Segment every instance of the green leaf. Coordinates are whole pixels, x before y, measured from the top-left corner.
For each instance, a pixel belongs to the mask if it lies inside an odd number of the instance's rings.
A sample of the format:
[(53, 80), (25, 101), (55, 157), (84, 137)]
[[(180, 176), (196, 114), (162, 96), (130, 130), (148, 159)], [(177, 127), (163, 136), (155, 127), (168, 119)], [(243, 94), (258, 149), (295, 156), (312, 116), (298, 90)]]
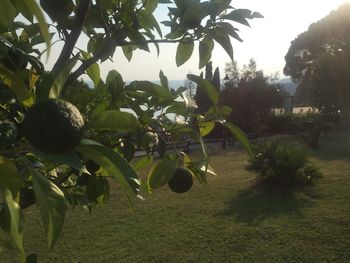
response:
[(214, 28), (214, 37), (213, 35), (214, 40), (220, 44), (222, 46), (229, 56), (232, 61), (233, 59), (233, 50), (231, 42), (229, 36), (226, 32), (223, 32), (220, 28), (216, 28), (215, 30)]
[(213, 47), (214, 49), (214, 42), (212, 38), (206, 37), (201, 41), (199, 43), (199, 67), (200, 69), (207, 65), (211, 58)]
[(188, 74), (187, 77), (190, 81), (191, 80), (196, 83), (198, 88), (202, 89), (202, 90), (210, 99), (214, 105), (217, 105), (219, 101), (219, 97), (217, 89), (207, 80), (203, 79), (200, 77), (190, 74)]
[(29, 90), (27, 88), (22, 78), (19, 78), (18, 75), (8, 69), (2, 65), (0, 65), (0, 78), (15, 94), (18, 100), (20, 101), (24, 100), (30, 96)]
[(85, 193), (87, 198), (90, 203), (103, 204), (105, 204), (108, 200), (110, 196), (109, 185), (108, 179), (102, 176), (91, 176), (86, 187), (86, 189)]
[(138, 126), (139, 125), (138, 121), (135, 116), (131, 113), (127, 112), (122, 112), (118, 110), (111, 110), (107, 111), (95, 114), (91, 121), (87, 124), (88, 128), (98, 129), (105, 130), (112, 130), (125, 132), (129, 132), (135, 130)]
[(122, 50), (125, 57), (126, 57), (129, 62), (131, 61), (134, 49), (132, 46), (128, 45), (124, 46), (122, 46)]
[(243, 41), (239, 36), (237, 32), (239, 30), (235, 28), (229, 23), (224, 22), (220, 22), (216, 24), (221, 26), (219, 27), (221, 28), (217, 28), (219, 29), (224, 33), (228, 34), (232, 37), (241, 42)]
[(125, 88), (130, 91), (134, 90), (141, 91), (145, 92), (154, 97), (158, 97), (160, 101), (166, 101), (170, 100), (171, 102), (174, 98), (170, 91), (166, 88), (160, 85), (155, 84), (149, 81), (133, 81)]
[[(100, 69), (97, 63), (94, 63), (86, 69), (86, 72), (87, 74), (93, 82), (94, 83), (94, 87), (97, 88), (99, 84), (100, 80)], [(82, 50), (80, 50), (81, 53), (85, 61), (91, 58), (92, 56), (88, 53)]]
[(78, 170), (80, 170), (84, 169), (84, 166), (81, 160), (78, 155), (74, 152), (70, 152), (65, 154), (55, 155), (43, 153), (38, 151), (34, 151), (35, 155), (42, 159), (47, 160), (53, 162), (57, 164), (64, 164), (69, 166)]
[(253, 18), (264, 18), (264, 17), (261, 13), (257, 12), (253, 12), (250, 17)]
[(15, 164), (10, 160), (4, 157), (0, 156), (0, 188), (5, 188), (9, 189), (14, 197), (16, 196), (19, 190), (23, 183), (23, 179), (22, 178), (17, 171)]
[(193, 162), (189, 162), (186, 164), (187, 168), (191, 170), (197, 178), (200, 183), (205, 183), (206, 185), (207, 181), (206, 177), (207, 173), (208, 173), (212, 175), (216, 175), (216, 174), (210, 165), (204, 160), (200, 160), (200, 161)]
[(232, 108), (226, 105), (224, 105), (220, 110), (219, 108), (220, 113), (221, 113), (226, 116), (230, 116), (232, 112)]
[(136, 30), (128, 30), (127, 33), (128, 37), (132, 43), (133, 41), (137, 47), (143, 50), (148, 52), (150, 51), (148, 45), (148, 44), (143, 34)]
[(80, 145), (76, 149), (97, 163), (117, 181), (124, 192), (129, 195), (134, 196), (141, 198), (140, 189), (140, 181), (136, 173), (132, 167), (128, 163), (119, 153), (113, 150), (102, 145), (100, 145), (93, 141), (87, 140), (82, 140)]
[(222, 123), (232, 134), (236, 139), (236, 140), (240, 142), (240, 143), (246, 151), (249, 156), (253, 156), (253, 151), (252, 146), (250, 142), (242, 130), (240, 129), (232, 123)]
[(148, 186), (150, 190), (159, 188), (163, 186), (168, 183), (169, 180), (174, 176), (176, 169), (176, 160), (174, 160), (164, 159), (157, 163), (151, 170), (148, 176)]
[(0, 19), (0, 23), (9, 28), (12, 25), (17, 14), (16, 8), (13, 5), (10, 0), (1, 0), (0, 3), (0, 8), (1, 12)]
[(48, 24), (46, 23), (45, 18), (39, 6), (35, 0), (23, 0), (32, 14), (34, 14), (39, 23), (40, 30), (45, 40), (48, 52), (48, 56), (50, 53), (51, 39), (48, 28)]
[(12, 0), (12, 2), (15, 6), (18, 11), (27, 19), (31, 22), (33, 22), (33, 15), (31, 11), (30, 11), (26, 5), (23, 0)]
[(209, 15), (209, 11), (208, 9), (209, 7), (208, 2), (204, 2), (200, 3), (194, 4), (188, 7), (181, 18), (181, 24), (184, 25), (189, 28), (194, 28), (199, 26), (203, 18), (204, 18)]
[(193, 52), (194, 46), (194, 42), (189, 42), (183, 43), (185, 42), (180, 42), (178, 45), (176, 55), (176, 63), (178, 67), (184, 64), (191, 56)]
[(19, 131), (18, 130), (17, 126), (13, 123), (9, 122), (4, 121), (6, 122), (0, 122), (0, 149), (3, 149), (8, 146), (12, 144), (17, 140)]
[(164, 74), (162, 70), (160, 70), (159, 75), (160, 81), (162, 86), (168, 89), (169, 89), (168, 83), (169, 85), (168, 79)]
[(21, 209), (17, 202), (14, 199), (10, 190), (6, 188), (5, 188), (3, 192), (4, 198), (6, 205), (6, 212), (8, 213), (10, 221), (10, 235), (14, 243), (17, 248), (21, 253), (21, 262), (25, 263), (25, 253), (23, 243), (23, 218)]
[(226, 119), (225, 117), (230, 115), (232, 111), (232, 109), (231, 108), (227, 106), (222, 106), (224, 107), (212, 107), (205, 113), (203, 121), (222, 121)]
[(200, 132), (200, 136), (204, 137), (205, 136), (209, 134), (214, 128), (215, 126), (215, 122), (203, 122), (199, 123)]
[(140, 22), (141, 25), (146, 29), (150, 28), (151, 29), (156, 29), (160, 37), (162, 37), (162, 32), (158, 23), (153, 14), (148, 12), (148, 11), (143, 10), (139, 10), (137, 14), (138, 14)]
[(180, 28), (175, 28), (177, 29), (172, 30), (170, 33), (165, 36), (165, 38), (170, 39), (177, 39), (181, 37), (185, 34), (185, 31), (184, 30)]
[(246, 18), (251, 19), (251, 11), (247, 9), (236, 9), (226, 15), (222, 16), (223, 19), (228, 19), (239, 23), (248, 26), (250, 26)]
[[(45, 41), (45, 40), (41, 34), (40, 35), (36, 35), (32, 38), (30, 42), (32, 46), (33, 46), (44, 43)], [(50, 33), (50, 37), (52, 38), (55, 34), (56, 33)]]
[(132, 167), (133, 167), (135, 171), (139, 171), (145, 168), (151, 164), (152, 164), (153, 160), (153, 157), (151, 156), (146, 156), (139, 158), (136, 162), (132, 163)]
[(186, 108), (186, 106), (184, 102), (182, 102), (181, 105), (174, 105), (170, 106), (166, 109), (166, 113), (173, 113), (177, 115), (187, 116), (189, 112), (188, 108)]
[(144, 3), (144, 7), (146, 11), (150, 14), (152, 14), (156, 8), (158, 4), (158, 0), (143, 0)]
[(125, 84), (121, 75), (115, 70), (111, 70), (108, 74), (106, 80), (106, 85), (108, 90), (111, 95), (112, 99), (112, 103), (114, 103), (120, 96), (120, 95), (122, 92)]
[(52, 248), (58, 238), (63, 226), (64, 222), (66, 207), (65, 201), (64, 194), (56, 185), (30, 166), (28, 165), (26, 166), (32, 170), (32, 181), (35, 194), (36, 201), (40, 209), (40, 211), (43, 221), (45, 230), (47, 237), (48, 243), (48, 247)]
[(204, 142), (202, 137), (199, 137), (199, 141), (202, 149), (202, 153), (203, 152), (206, 164), (206, 168), (208, 166), (209, 162), (209, 156), (207, 147)]

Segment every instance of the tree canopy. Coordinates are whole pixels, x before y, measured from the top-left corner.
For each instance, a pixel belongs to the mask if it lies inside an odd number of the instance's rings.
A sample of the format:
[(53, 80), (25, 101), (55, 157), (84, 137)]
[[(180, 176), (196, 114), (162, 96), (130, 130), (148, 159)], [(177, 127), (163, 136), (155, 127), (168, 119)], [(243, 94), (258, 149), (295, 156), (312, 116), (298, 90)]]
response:
[[(219, 104), (219, 93), (212, 83), (198, 76), (189, 74), (188, 78), (199, 86), (211, 101), (212, 107), (204, 114), (196, 114), (183, 94), (185, 88), (172, 89), (165, 74), (159, 71), (160, 85), (145, 80), (126, 83), (117, 71), (111, 69), (105, 81), (101, 79), (99, 64), (113, 57), (116, 49), (121, 48), (126, 59), (131, 60), (135, 50), (150, 51), (149, 45), (154, 45), (159, 53), (161, 43), (177, 43), (175, 62), (179, 67), (193, 55), (195, 41), (199, 43), (199, 68), (204, 67), (210, 60), (214, 44), (219, 43), (232, 59), (233, 50), (230, 38), (241, 40), (232, 22), (249, 25), (248, 20), (263, 17), (259, 13), (232, 7), (230, 0), (212, 0), (208, 1), (192, 0), (111, 0), (107, 1), (95, 0), (40, 0), (40, 4), (34, 0), (0, 0), (0, 8), (5, 11), (0, 17), (0, 186), (3, 199), (0, 204), (1, 228), (10, 235), (19, 252), (21, 262), (35, 262), (36, 255), (28, 256), (23, 245), (23, 217), (22, 210), (36, 203), (39, 208), (48, 242), (49, 249), (55, 244), (62, 229), (67, 206), (79, 206), (90, 212), (95, 205), (105, 203), (110, 196), (109, 179), (115, 180), (131, 201), (133, 197), (140, 198), (171, 181), (171, 189), (188, 190), (192, 184), (190, 175), (205, 184), (207, 173), (214, 173), (210, 167), (208, 153), (202, 138), (212, 130), (216, 123), (220, 123), (229, 129), (243, 145), (248, 154), (252, 153), (250, 145), (243, 133), (233, 124), (224, 121), (227, 113)], [(175, 148), (170, 152), (166, 152), (166, 143), (173, 143), (187, 135), (202, 145), (203, 157), (192, 159)], [(62, 41), (63, 47), (52, 69), (48, 69), (43, 60), (43, 54), (49, 56), (53, 45)], [(153, 13), (163, 4), (168, 5), (168, 20), (159, 22)], [(187, 187), (173, 185), (180, 168), (186, 170)], [(76, 80), (83, 74), (87, 74), (94, 83), (93, 89)], [(57, 134), (63, 144), (70, 147), (65, 153), (57, 142), (53, 143), (53, 134)], [(151, 166), (146, 180), (139, 178), (138, 170)], [(81, 37), (89, 39), (85, 48), (76, 45)], [(137, 150), (146, 152), (146, 157), (135, 159), (134, 155)], [(182, 116), (185, 122), (175, 122), (171, 120), (173, 114)], [(74, 135), (72, 143), (67, 145), (63, 135)], [(158, 151), (160, 159), (154, 158), (152, 154), (154, 147)], [(54, 146), (43, 145), (41, 138)], [(160, 22), (168, 29), (163, 31)], [(44, 13), (50, 18), (47, 22)]]
[(348, 110), (350, 106), (350, 90), (348, 86), (350, 79), (350, 37), (348, 33), (348, 29), (350, 25), (350, 4), (344, 4), (319, 21), (310, 25), (309, 29), (305, 32), (300, 34), (297, 38), (293, 40), (289, 49), (285, 57), (286, 62), (284, 73), (296, 81), (300, 82), (300, 87), (298, 93), (309, 101), (313, 105), (321, 109), (333, 110), (343, 109)]
[(282, 89), (273, 79), (264, 75), (263, 71), (258, 69), (255, 59), (250, 59), (249, 63), (243, 66), (242, 70), (239, 69), (235, 61), (226, 64), (225, 72), (226, 72), (228, 79), (224, 84), (224, 88), (221, 92), (220, 97), (221, 104), (229, 106), (233, 109), (228, 118), (228, 120), (233, 121), (235, 124), (246, 132), (263, 132), (267, 130), (267, 125), (273, 108), (279, 106), (283, 103)]

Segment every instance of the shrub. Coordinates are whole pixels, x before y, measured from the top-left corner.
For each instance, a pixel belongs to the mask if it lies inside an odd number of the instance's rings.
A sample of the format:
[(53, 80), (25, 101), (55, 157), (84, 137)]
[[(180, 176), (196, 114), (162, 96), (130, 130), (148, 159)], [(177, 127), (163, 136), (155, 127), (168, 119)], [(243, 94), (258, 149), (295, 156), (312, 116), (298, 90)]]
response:
[(307, 156), (307, 153), (301, 145), (296, 143), (284, 142), (280, 140), (273, 140), (258, 144), (255, 148), (255, 155), (249, 159), (245, 170), (256, 172), (260, 176), (257, 180), (272, 185), (286, 187), (291, 189), (298, 188), (308, 185), (311, 185), (317, 177), (321, 175), (317, 167), (310, 162)]

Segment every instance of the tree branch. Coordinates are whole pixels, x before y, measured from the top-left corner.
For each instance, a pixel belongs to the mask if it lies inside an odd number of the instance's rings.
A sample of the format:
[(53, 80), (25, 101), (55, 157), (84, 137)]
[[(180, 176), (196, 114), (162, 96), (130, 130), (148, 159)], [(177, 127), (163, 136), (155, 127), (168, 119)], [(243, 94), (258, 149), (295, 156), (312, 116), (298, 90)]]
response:
[(112, 49), (117, 47), (118, 46), (123, 46), (138, 45), (148, 43), (146, 44), (155, 43), (177, 43), (182, 41), (180, 40), (157, 39), (153, 40), (148, 40), (140, 42), (122, 42), (112, 41), (108, 42), (107, 46), (99, 52), (89, 59), (84, 61), (72, 74), (70, 74), (65, 83), (63, 89), (64, 90), (84, 73), (87, 68), (98, 61), (99, 60), (105, 55), (109, 53)]
[(79, 5), (77, 9), (76, 16), (73, 28), (68, 37), (60, 55), (55, 64), (52, 70), (53, 71), (60, 67), (69, 60), (70, 57), (78, 39), (81, 33), (82, 29), (91, 0), (81, 0)]

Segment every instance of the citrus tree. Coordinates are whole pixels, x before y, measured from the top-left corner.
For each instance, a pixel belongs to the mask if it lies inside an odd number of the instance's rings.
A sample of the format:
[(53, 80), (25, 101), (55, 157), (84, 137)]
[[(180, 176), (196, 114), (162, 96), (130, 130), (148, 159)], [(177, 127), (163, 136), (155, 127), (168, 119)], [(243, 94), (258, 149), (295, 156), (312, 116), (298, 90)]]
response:
[[(231, 123), (224, 122), (231, 108), (218, 105), (219, 99), (218, 92), (211, 83), (195, 75), (187, 75), (189, 79), (197, 84), (211, 100), (213, 106), (203, 115), (196, 114), (184, 95), (185, 88), (171, 89), (162, 70), (159, 74), (160, 84), (144, 81), (136, 81), (126, 84), (120, 74), (114, 70), (109, 72), (105, 81), (100, 78), (99, 64), (112, 57), (116, 49), (122, 49), (124, 56), (130, 61), (135, 50), (140, 49), (149, 52), (149, 45), (154, 45), (158, 51), (160, 43), (177, 43), (175, 61), (179, 67), (190, 58), (194, 50), (195, 42), (199, 43), (199, 69), (209, 62), (215, 42), (221, 45), (232, 59), (233, 51), (230, 38), (240, 39), (231, 21), (249, 26), (248, 20), (262, 17), (259, 13), (244, 9), (233, 8), (227, 0), (200, 1), (196, 0), (95, 0), (39, 0), (0, 0), (0, 7), (4, 11), (0, 17), (0, 184), (2, 198), (0, 205), (1, 228), (11, 236), (13, 243), (20, 253), (20, 262), (35, 262), (36, 255), (27, 256), (23, 244), (23, 209), (35, 204), (39, 207), (48, 242), (49, 249), (55, 244), (63, 226), (66, 208), (80, 206), (89, 211), (97, 204), (104, 204), (109, 198), (109, 180), (113, 178), (131, 201), (135, 197), (141, 199), (153, 190), (168, 184), (171, 190), (182, 193), (190, 189), (195, 177), (201, 183), (206, 183), (206, 173), (214, 173), (209, 165), (209, 157), (202, 137), (209, 133), (217, 121), (227, 127), (251, 154), (251, 148), (243, 133)], [(177, 150), (175, 142), (186, 135), (202, 145), (203, 157), (195, 160)], [(50, 52), (59, 41), (64, 43), (57, 60), (51, 69), (45, 68), (43, 57), (50, 56)], [(162, 4), (168, 5), (168, 20), (159, 23), (153, 13)], [(76, 80), (83, 74), (87, 74), (95, 85), (91, 88)], [(137, 171), (150, 166), (147, 178), (140, 178)], [(145, 151), (146, 157), (133, 158), (136, 150)], [(83, 36), (88, 39), (85, 46), (78, 46), (77, 42)], [(174, 141), (174, 150), (166, 152), (166, 145)], [(183, 117), (181, 122), (171, 121), (174, 114)], [(159, 158), (153, 159), (152, 151), (158, 150)]]

